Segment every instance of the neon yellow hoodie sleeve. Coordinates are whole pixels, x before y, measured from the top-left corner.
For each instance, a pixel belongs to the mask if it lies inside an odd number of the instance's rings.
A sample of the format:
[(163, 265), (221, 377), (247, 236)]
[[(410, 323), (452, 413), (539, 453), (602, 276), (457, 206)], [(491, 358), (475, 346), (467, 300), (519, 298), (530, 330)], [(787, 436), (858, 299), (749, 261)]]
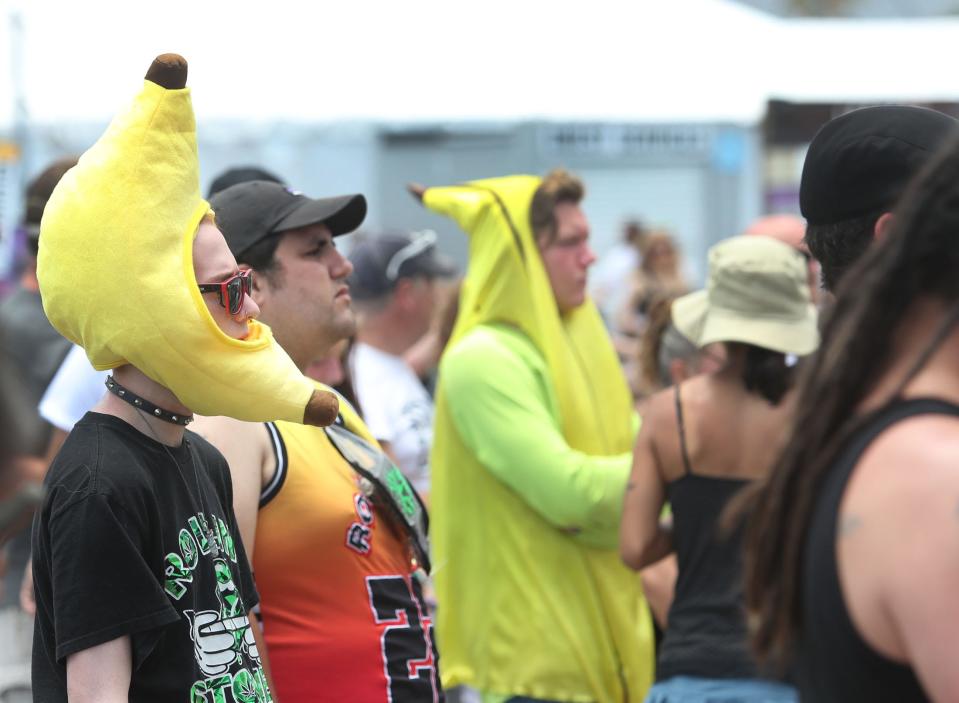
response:
[(522, 333), (505, 327), (482, 326), (474, 329), (442, 362), (441, 368), (453, 421), (463, 440), (484, 467), (521, 496), (536, 512), (553, 525), (572, 534), (588, 533), (594, 546), (614, 547), (617, 543), (623, 496), (631, 463), (630, 452), (611, 456), (589, 455), (571, 448), (560, 431), (557, 403), (544, 360)]

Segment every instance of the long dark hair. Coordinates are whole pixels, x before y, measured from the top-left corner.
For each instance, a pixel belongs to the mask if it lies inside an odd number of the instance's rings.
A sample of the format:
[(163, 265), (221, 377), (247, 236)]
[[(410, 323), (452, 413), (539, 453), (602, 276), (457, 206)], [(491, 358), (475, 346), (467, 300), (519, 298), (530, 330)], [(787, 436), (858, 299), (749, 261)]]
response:
[(875, 415), (858, 413), (857, 407), (892, 362), (892, 339), (916, 300), (924, 297), (942, 301), (955, 311), (948, 315), (899, 388), (917, 371), (956, 322), (959, 299), (959, 141), (944, 149), (912, 184), (896, 213), (888, 238), (871, 247), (840, 284), (835, 305), (826, 318), (821, 349), (801, 370), (795, 422), (781, 459), (768, 477), (757, 486), (749, 505), (752, 514), (746, 532), (745, 580), (746, 602), (754, 621), (753, 644), (761, 658), (782, 661), (802, 623), (801, 594), (803, 552), (811, 513), (823, 480), (843, 445)]

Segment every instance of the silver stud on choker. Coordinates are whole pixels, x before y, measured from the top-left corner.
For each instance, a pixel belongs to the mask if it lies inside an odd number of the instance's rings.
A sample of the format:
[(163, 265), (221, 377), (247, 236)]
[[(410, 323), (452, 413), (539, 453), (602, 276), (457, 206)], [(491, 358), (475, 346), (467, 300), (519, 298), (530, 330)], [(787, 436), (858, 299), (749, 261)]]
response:
[(145, 410), (149, 412), (154, 416), (169, 423), (181, 426), (186, 426), (193, 421), (193, 415), (179, 415), (163, 409), (144, 399), (124, 387), (115, 380), (112, 376), (107, 376), (105, 383), (108, 390), (118, 397), (136, 408)]

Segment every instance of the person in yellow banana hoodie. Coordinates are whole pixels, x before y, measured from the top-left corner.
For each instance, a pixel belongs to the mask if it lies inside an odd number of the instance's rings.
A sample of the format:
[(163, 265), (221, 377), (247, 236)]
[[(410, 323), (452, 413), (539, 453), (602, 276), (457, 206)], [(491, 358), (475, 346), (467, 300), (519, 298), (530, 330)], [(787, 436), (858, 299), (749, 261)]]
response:
[(579, 204), (585, 192), (579, 179), (560, 169), (544, 177), (512, 176), (437, 188), (411, 187), (428, 208), (452, 218), (469, 234), (469, 267), (463, 284), (459, 317), (440, 365), (432, 463), (433, 563), (438, 605), (437, 640), (444, 656), (443, 685), (448, 688), (466, 684), (481, 691), (485, 702), (534, 701), (640, 703), (654, 677), (652, 625), (637, 577), (623, 566), (617, 552), (619, 523), (637, 423), (628, 387), (596, 307), (585, 295), (587, 272), (595, 257), (589, 245), (589, 225)]
[(199, 191), (196, 132), (184, 58), (166, 53), (152, 63), (138, 96), (60, 181), (47, 204), (41, 223), (38, 277), (45, 313), (60, 333), (82, 347), (97, 370), (113, 369), (104, 397), (74, 428), (44, 478), (45, 495), (32, 534), (33, 570), (37, 606), (32, 673), (35, 702), (119, 701), (156, 702), (212, 700), (272, 702), (257, 631), (248, 614), (259, 601), (232, 507), (232, 485), (226, 461), (208, 442), (186, 429), (194, 411), (253, 420), (280, 420), (327, 425), (335, 419), (338, 400), (306, 379), (257, 318), (250, 273), (241, 272)]

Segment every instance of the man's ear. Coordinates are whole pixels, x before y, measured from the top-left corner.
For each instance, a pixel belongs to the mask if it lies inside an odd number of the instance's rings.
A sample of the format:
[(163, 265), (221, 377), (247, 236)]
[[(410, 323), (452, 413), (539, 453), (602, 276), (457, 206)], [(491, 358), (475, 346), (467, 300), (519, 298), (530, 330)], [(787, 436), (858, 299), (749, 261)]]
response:
[(391, 294), (393, 304), (398, 305), (402, 310), (412, 306), (412, 300), (411, 292), (415, 283), (414, 279), (408, 278), (399, 278), (396, 283)]
[(894, 214), (887, 212), (881, 215), (875, 223), (873, 235), (875, 240), (881, 242), (888, 235), (894, 220)]
[[(258, 306), (262, 306), (265, 298), (268, 294), (269, 286), (269, 282), (266, 277), (258, 272), (254, 272), (252, 296), (251, 296)], [(253, 268), (246, 264), (241, 263), (238, 267), (242, 270), (249, 270)]]
[(533, 237), (538, 249), (541, 253), (548, 247), (552, 240), (551, 232), (547, 229), (532, 233)]

